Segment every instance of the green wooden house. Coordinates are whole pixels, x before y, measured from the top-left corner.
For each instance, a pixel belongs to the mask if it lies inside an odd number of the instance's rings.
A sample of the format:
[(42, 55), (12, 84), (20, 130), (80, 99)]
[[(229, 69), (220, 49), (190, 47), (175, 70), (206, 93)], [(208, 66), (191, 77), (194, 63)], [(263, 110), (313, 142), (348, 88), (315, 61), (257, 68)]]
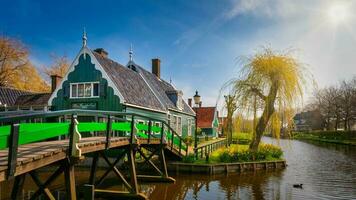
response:
[[(58, 85), (54, 89), (48, 101), (51, 110), (82, 109), (116, 111), (135, 113), (164, 120), (179, 134), (184, 137), (193, 135), (195, 131), (195, 112), (183, 99), (183, 93), (172, 85), (164, 80), (160, 76), (160, 59), (152, 59), (152, 72), (150, 72), (133, 61), (131, 50), (128, 63), (124, 66), (110, 59), (107, 52), (101, 48), (93, 50), (89, 49), (86, 44), (86, 38), (84, 34), (83, 41), (83, 45), (81, 49), (71, 65), (67, 73), (62, 80), (52, 79), (52, 84)], [(145, 120), (140, 123), (148, 123)]]

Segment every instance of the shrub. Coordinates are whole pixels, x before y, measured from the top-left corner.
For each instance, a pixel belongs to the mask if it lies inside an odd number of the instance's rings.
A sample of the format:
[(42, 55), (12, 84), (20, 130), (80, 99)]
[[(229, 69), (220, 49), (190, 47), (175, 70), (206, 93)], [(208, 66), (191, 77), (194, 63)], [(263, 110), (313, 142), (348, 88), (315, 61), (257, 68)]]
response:
[(247, 145), (232, 145), (228, 148), (222, 148), (215, 151), (214, 151), (210, 157), (211, 162), (222, 162), (226, 163), (233, 162), (240, 162), (257, 161), (268, 160), (281, 159), (283, 153), (280, 147), (272, 145), (273, 144), (260, 144), (260, 145), (257, 152), (252, 152), (249, 150)]
[(194, 163), (195, 161), (195, 155), (194, 154), (190, 154), (188, 155), (183, 157), (182, 161), (186, 163)]

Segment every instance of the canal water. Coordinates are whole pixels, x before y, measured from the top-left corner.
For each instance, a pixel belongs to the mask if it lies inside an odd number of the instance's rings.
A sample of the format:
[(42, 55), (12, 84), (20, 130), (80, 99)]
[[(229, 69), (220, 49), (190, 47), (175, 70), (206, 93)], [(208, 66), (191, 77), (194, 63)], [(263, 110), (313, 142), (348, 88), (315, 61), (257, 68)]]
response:
[[(172, 175), (176, 180), (176, 184), (149, 184), (141, 185), (141, 189), (151, 200), (191, 199), (212, 200), (235, 199), (356, 199), (356, 147), (322, 143), (315, 143), (293, 140), (284, 140), (280, 139), (279, 144), (285, 152), (284, 156), (287, 161), (288, 167), (282, 170), (259, 171), (241, 174), (217, 175), (213, 176), (203, 175)], [(106, 180), (106, 187), (113, 189), (122, 189), (122, 186), (117, 186), (115, 178), (116, 177), (112, 176)], [(0, 192), (2, 199), (7, 199), (11, 184), (2, 183)], [(85, 170), (77, 170), (77, 180), (84, 183), (88, 178), (89, 173)], [(58, 188), (58, 190), (55, 194), (57, 198), (65, 199), (65, 194), (61, 190), (61, 179), (51, 187)], [(32, 192), (35, 188), (29, 180), (23, 193), (25, 197)], [(277, 144), (279, 141), (269, 138), (263, 138), (265, 143), (270, 143)], [(303, 188), (294, 188), (292, 184), (303, 184)], [(41, 174), (46, 177), (46, 172)]]

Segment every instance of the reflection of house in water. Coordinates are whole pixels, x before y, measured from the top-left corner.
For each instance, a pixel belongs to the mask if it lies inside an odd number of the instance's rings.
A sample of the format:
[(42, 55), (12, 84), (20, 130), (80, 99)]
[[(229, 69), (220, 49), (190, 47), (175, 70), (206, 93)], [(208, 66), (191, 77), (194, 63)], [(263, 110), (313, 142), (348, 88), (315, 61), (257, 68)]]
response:
[(311, 111), (308, 111), (299, 113), (295, 115), (293, 119), (294, 121), (294, 130), (297, 131), (302, 131), (321, 130), (323, 127), (324, 121), (322, 116), (319, 110), (315, 110)]
[[(176, 184), (143, 185), (143, 189), (148, 193), (146, 193), (149, 199), (155, 199), (166, 200), (175, 199), (179, 200), (188, 199), (226, 199), (230, 200), (237, 199), (279, 199), (278, 197), (282, 196), (279, 184), (272, 185), (268, 185), (268, 180), (272, 177), (277, 179), (281, 177), (283, 170), (268, 171), (270, 172), (261, 171), (253, 173), (240, 174), (236, 173), (229, 174), (228, 177), (225, 175), (217, 175), (211, 176), (194, 174), (194, 176), (188, 175), (179, 175), (176, 179)], [(148, 189), (150, 188), (154, 188), (154, 190)]]

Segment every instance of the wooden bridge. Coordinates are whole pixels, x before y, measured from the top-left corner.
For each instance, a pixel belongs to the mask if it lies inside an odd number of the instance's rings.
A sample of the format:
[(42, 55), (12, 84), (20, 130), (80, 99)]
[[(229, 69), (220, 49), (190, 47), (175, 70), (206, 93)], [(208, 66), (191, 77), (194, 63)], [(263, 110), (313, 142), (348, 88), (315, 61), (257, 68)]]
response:
[[(138, 180), (165, 182), (175, 182), (167, 173), (166, 159), (179, 160), (188, 153), (188, 146), (183, 140), (165, 121), (131, 113), (79, 110), (68, 110), (51, 112), (28, 114), (6, 117), (0, 117), (0, 182), (14, 179), (14, 184), (11, 194), (11, 199), (18, 199), (22, 190), (25, 178), (28, 173), (39, 189), (30, 197), (34, 200), (43, 194), (48, 199), (55, 199), (48, 186), (64, 172), (67, 199), (75, 199), (79, 198), (92, 199), (97, 197), (120, 198), (130, 198), (147, 199), (139, 190)], [(89, 178), (87, 184), (80, 186), (76, 186), (75, 177), (75, 165), (85, 157), (91, 157), (92, 161)], [(111, 191), (99, 188), (105, 178), (112, 170), (120, 181), (125, 187), (125, 191)], [(39, 169), (51, 165), (58, 167), (47, 180), (41, 180), (37, 174)], [(101, 177), (97, 177), (96, 171), (100, 157), (107, 163), (108, 169)], [(144, 166), (150, 166), (154, 172), (149, 175), (139, 175), (137, 169)], [(126, 167), (127, 171), (117, 167), (119, 163)], [(141, 123), (146, 120), (148, 124)]]

